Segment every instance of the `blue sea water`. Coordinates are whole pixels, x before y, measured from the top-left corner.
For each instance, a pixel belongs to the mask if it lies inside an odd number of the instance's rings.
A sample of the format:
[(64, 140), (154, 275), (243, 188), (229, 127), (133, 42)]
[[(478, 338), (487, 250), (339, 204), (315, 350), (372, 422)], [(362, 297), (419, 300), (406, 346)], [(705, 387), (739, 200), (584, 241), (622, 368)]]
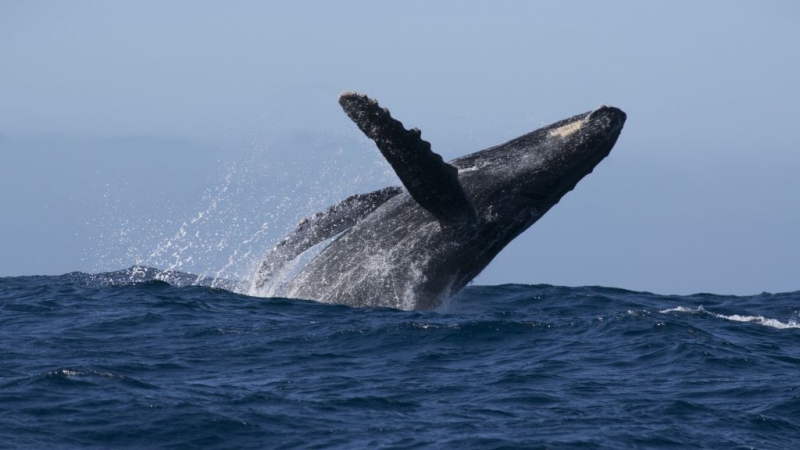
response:
[(560, 287), (545, 285), (470, 286), (440, 311), (428, 312), (354, 308), (299, 300), (248, 297), (217, 287), (191, 285), (193, 277), (175, 275), (166, 282), (155, 270), (133, 269), (112, 273), (0, 278), (0, 448), (471, 448), (482, 449), (505, 448), (735, 448), (786, 449), (800, 446), (800, 292), (739, 297), (714, 295), (667, 296), (602, 287)]

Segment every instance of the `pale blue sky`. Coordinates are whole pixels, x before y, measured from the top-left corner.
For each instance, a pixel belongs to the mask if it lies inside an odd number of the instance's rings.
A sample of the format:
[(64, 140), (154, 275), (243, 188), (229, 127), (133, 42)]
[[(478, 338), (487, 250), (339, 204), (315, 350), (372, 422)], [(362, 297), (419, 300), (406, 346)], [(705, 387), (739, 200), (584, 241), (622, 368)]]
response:
[(703, 292), (746, 294), (800, 289), (800, 137), (796, 102), (800, 99), (800, 3), (792, 1), (752, 2), (723, 1), (395, 2), (206, 2), (106, 1), (37, 2), (5, 0), (0, 7), (0, 276), (118, 269), (139, 263), (241, 277), (295, 220), (346, 195), (394, 183), (393, 174), (337, 106), (338, 92), (355, 89), (376, 98), (406, 125), (416, 126), (446, 160), (493, 145), (554, 121), (608, 103), (628, 112), (628, 123), (612, 155), (537, 224), (510, 245), (476, 281), (482, 285), (510, 282), (609, 286), (676, 294)]

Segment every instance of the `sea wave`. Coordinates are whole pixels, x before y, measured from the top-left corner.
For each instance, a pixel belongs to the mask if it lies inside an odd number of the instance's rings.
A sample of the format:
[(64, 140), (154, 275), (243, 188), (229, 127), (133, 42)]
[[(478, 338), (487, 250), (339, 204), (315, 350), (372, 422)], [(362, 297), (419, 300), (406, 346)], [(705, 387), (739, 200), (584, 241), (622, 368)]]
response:
[(796, 375), (800, 369), (800, 343), (796, 333), (800, 292), (740, 297), (714, 295), (668, 296), (603, 287), (565, 287), (545, 285), (469, 286), (438, 311), (404, 311), (387, 308), (355, 308), (294, 299), (249, 297), (184, 274), (133, 268), (105, 274), (69, 274), (64, 276), (0, 278), (0, 448), (376, 448), (637, 448), (648, 447), (785, 449), (800, 445)]
[(796, 319), (791, 319), (785, 322), (779, 320), (758, 315), (748, 315), (732, 314), (728, 315), (715, 313), (707, 310), (702, 306), (694, 308), (679, 306), (678, 307), (668, 308), (660, 311), (661, 314), (674, 313), (704, 314), (721, 319), (735, 322), (752, 323), (768, 327), (779, 329), (798, 329), (800, 326)]

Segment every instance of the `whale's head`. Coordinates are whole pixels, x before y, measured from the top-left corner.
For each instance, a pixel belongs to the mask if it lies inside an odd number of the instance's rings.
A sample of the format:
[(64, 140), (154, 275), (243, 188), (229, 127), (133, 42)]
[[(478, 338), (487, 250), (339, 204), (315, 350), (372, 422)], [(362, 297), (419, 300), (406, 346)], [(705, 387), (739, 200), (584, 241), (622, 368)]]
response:
[(626, 119), (626, 114), (616, 107), (601, 106), (595, 110), (566, 119), (524, 135), (503, 144), (457, 159), (451, 163), (459, 169), (459, 175), (479, 214), (488, 220), (496, 217), (505, 222), (514, 221), (519, 233), (527, 228), (552, 207), (601, 161), (607, 156), (617, 141)]

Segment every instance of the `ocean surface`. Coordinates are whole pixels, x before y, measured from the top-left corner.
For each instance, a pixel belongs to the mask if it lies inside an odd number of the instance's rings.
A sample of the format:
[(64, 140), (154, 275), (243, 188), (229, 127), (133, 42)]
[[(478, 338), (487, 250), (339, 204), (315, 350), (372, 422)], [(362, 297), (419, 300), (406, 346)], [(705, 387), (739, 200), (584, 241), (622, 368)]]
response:
[(437, 312), (358, 308), (279, 298), (256, 298), (234, 293), (235, 281), (194, 284), (193, 276), (133, 268), (113, 273), (0, 278), (0, 448), (393, 448), (497, 449), (501, 448), (604, 449), (647, 448), (800, 449), (800, 292), (739, 297), (714, 295), (668, 296), (600, 287), (569, 288), (545, 285), (471, 286)]

